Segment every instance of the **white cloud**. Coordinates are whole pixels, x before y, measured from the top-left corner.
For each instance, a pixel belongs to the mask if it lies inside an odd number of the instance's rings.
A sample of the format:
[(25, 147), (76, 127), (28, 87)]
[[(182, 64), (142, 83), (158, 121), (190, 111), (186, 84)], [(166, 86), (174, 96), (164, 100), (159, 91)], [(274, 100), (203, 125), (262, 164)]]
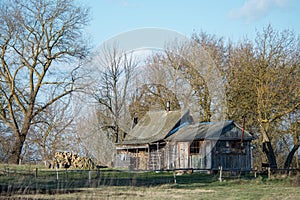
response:
[(242, 7), (235, 9), (233, 9), (230, 13), (230, 17), (244, 20), (248, 23), (261, 19), (274, 9), (281, 9), (285, 8), (290, 4), (291, 0), (247, 0)]
[(137, 2), (128, 0), (109, 0), (110, 2), (122, 7), (135, 7), (139, 5)]

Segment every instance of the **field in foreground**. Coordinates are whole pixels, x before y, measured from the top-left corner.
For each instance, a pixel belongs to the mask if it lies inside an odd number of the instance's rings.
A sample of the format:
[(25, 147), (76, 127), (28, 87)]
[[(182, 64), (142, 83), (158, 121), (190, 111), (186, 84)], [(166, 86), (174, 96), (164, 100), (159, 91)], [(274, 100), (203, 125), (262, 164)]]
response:
[(30, 171), (26, 170), (26, 174), (14, 173), (0, 173), (0, 199), (144, 199), (242, 199), (300, 199), (300, 176), (286, 177), (279, 176), (269, 179), (263, 176), (254, 179), (253, 176), (243, 177), (243, 176), (238, 179), (226, 179), (220, 183), (218, 180), (218, 175), (212, 175), (197, 173), (189, 174), (185, 174), (176, 177), (176, 182), (174, 184), (173, 173), (157, 173), (151, 172), (135, 173), (120, 171), (101, 171), (101, 173), (91, 172), (88, 180), (87, 171), (74, 171), (72, 172), (60, 171), (59, 179), (55, 180), (57, 177), (57, 172), (53, 171), (42, 171), (41, 169), (35, 177), (34, 170)]
[(9, 197), (14, 199), (18, 198), (25, 199), (256, 199), (300, 199), (300, 188), (289, 184), (285, 181), (275, 180), (264, 181), (260, 180), (232, 180), (220, 183), (216, 182), (208, 184), (204, 184), (198, 183), (185, 185), (183, 184), (167, 184), (158, 186), (150, 187), (122, 186), (104, 186), (97, 188), (83, 188), (67, 194), (59, 194), (51, 195), (47, 194), (15, 195)]

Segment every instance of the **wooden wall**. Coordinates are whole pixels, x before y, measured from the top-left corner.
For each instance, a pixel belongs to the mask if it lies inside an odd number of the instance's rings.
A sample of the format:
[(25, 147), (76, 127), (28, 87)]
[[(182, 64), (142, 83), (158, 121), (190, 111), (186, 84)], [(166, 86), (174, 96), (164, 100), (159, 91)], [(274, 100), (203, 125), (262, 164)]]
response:
[[(133, 170), (168, 170), (184, 168), (189, 168), (209, 170), (217, 170), (221, 165), (224, 170), (251, 170), (251, 153), (250, 142), (245, 142), (245, 147), (243, 153), (240, 153), (238, 147), (232, 148), (230, 151), (224, 150), (224, 141), (219, 141), (207, 140), (205, 141), (199, 141), (200, 145), (199, 153), (191, 153), (190, 148), (191, 142), (176, 142), (158, 143), (150, 145), (148, 149), (139, 149), (118, 151), (115, 163), (117, 168), (125, 168)], [(234, 140), (230, 142), (234, 145)]]
[[(216, 145), (216, 146), (213, 151), (212, 164), (212, 169), (217, 170), (221, 165), (224, 170), (251, 170), (252, 165), (251, 160), (251, 144), (248, 140), (248, 142), (244, 142), (244, 144), (243, 151), (240, 151), (241, 147), (239, 146), (234, 147), (236, 148), (228, 148), (230, 149), (226, 152), (221, 151), (219, 145)], [(240, 141), (234, 141), (237, 143)]]

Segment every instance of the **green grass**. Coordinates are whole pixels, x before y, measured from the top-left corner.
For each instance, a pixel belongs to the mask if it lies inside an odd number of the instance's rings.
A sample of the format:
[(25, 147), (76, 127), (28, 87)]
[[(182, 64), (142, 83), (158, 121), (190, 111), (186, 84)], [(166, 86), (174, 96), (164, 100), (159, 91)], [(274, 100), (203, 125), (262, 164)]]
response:
[[(300, 199), (300, 177), (279, 177), (269, 179), (263, 176), (254, 179), (252, 175), (244, 176), (239, 179), (226, 179), (220, 183), (218, 180), (218, 175), (203, 174), (197, 173), (176, 176), (176, 185), (174, 182), (174, 177), (172, 172), (157, 173), (153, 172), (134, 173), (123, 171), (102, 170), (99, 175), (96, 170), (91, 172), (91, 180), (88, 180), (88, 171), (73, 171), (59, 170), (59, 180), (56, 180), (56, 170), (41, 169), (39, 166), (9, 166), (10, 171), (16, 170), (16, 173), (5, 174), (0, 174), (0, 188), (1, 192), (0, 199), (14, 199), (18, 198), (29, 199), (125, 199), (281, 199)], [(38, 176), (35, 178), (35, 168), (39, 167)], [(17, 173), (20, 170), (25, 173)], [(0, 169), (4, 170), (2, 165)]]
[(166, 184), (149, 187), (119, 186), (102, 186), (95, 188), (83, 188), (74, 190), (74, 192), (53, 195), (49, 194), (14, 195), (15, 198), (22, 196), (24, 198), (30, 198), (45, 199), (49, 198), (68, 199), (223, 199), (267, 199), (300, 199), (300, 191), (299, 187), (294, 186), (291, 184), (289, 179), (279, 180), (264, 180), (260, 179), (258, 180), (233, 180), (222, 182), (201, 183), (183, 184)]

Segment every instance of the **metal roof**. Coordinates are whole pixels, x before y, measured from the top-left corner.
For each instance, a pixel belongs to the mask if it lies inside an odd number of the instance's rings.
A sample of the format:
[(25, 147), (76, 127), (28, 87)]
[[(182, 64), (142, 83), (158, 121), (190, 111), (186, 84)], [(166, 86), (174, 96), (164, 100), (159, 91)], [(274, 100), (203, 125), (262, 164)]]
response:
[[(136, 145), (149, 144), (164, 140), (165, 141), (188, 141), (209, 139), (212, 140), (241, 140), (242, 136), (242, 128), (233, 121), (211, 122), (197, 123), (193, 123), (190, 115), (188, 111), (184, 113), (180, 111), (148, 111), (145, 115), (138, 123), (128, 134), (123, 142), (117, 144), (118, 146), (127, 145)], [(255, 138), (248, 131), (244, 131), (243, 140), (252, 140)]]
[(151, 143), (162, 140), (167, 136), (169, 132), (173, 130), (176, 126), (180, 126), (181, 123), (185, 123), (181, 121), (184, 117), (184, 116), (188, 115), (188, 111), (184, 113), (180, 111), (149, 111), (128, 134), (123, 142), (119, 143), (119, 145), (125, 144), (144, 144)]
[[(168, 141), (183, 141), (202, 140), (206, 139), (215, 140), (241, 140), (242, 136), (242, 128), (233, 121), (224, 121), (222, 122), (213, 122), (205, 123), (191, 124), (184, 126), (181, 128), (175, 133), (166, 139)], [(247, 131), (244, 131), (243, 141), (244, 140), (250, 140), (254, 139), (252, 135), (252, 134)]]

